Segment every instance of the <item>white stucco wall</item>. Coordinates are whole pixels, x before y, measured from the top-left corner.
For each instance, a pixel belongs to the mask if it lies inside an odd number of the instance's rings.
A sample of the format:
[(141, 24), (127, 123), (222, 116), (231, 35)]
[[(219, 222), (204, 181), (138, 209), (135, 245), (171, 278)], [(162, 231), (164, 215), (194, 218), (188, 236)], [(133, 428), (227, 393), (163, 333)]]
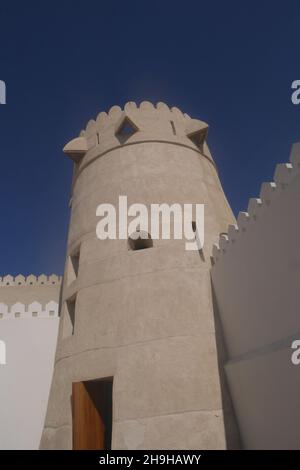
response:
[(293, 365), (291, 358), (293, 351), (291, 345), (294, 339), (300, 339), (300, 253), (299, 249), (300, 231), (300, 144), (294, 144), (290, 159), (291, 163), (277, 165), (273, 183), (263, 183), (260, 198), (250, 200), (247, 213), (240, 213), (237, 227), (229, 226), (228, 234), (220, 237), (219, 246), (215, 246), (213, 251), (214, 265), (212, 269), (212, 278), (218, 312), (220, 316), (226, 342), (228, 357), (226, 371), (244, 447), (261, 449), (300, 448), (300, 409), (299, 405), (300, 383), (300, 366)]
[(51, 380), (58, 328), (58, 317), (54, 318), (44, 318), (38, 319), (34, 318), (2, 320), (0, 326), (0, 339), (6, 343), (6, 364), (0, 366), (0, 449), (37, 449), (39, 445), (46, 409)]
[(53, 285), (37, 285), (35, 280), (33, 285), (16, 285), (13, 279), (9, 285), (5, 276), (5, 283), (0, 284), (0, 341), (5, 344), (6, 354), (6, 364), (0, 356), (0, 449), (38, 449), (45, 416), (52, 375), (59, 321), (58, 312), (58, 301), (60, 282)]

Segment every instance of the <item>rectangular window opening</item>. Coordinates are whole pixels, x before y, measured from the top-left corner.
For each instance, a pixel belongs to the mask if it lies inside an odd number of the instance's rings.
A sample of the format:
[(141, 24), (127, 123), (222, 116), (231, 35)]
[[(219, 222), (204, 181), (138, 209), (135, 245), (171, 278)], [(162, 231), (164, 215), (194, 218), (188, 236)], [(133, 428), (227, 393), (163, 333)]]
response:
[(73, 296), (73, 297), (67, 300), (66, 303), (66, 308), (64, 322), (64, 337), (66, 337), (74, 335), (75, 325), (75, 318), (76, 300), (76, 296)]
[(79, 247), (69, 256), (68, 271), (68, 285), (70, 284), (77, 279), (79, 270), (80, 254), (80, 247)]

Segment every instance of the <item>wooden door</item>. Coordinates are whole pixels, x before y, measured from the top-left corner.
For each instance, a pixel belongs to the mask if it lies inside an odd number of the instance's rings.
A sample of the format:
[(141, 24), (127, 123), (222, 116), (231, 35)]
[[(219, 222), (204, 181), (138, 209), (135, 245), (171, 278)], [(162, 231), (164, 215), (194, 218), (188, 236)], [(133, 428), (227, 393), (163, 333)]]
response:
[(73, 419), (73, 450), (101, 450), (105, 448), (105, 428), (104, 421), (101, 415), (101, 411), (97, 407), (90, 394), (87, 387), (84, 382), (72, 383), (72, 397)]

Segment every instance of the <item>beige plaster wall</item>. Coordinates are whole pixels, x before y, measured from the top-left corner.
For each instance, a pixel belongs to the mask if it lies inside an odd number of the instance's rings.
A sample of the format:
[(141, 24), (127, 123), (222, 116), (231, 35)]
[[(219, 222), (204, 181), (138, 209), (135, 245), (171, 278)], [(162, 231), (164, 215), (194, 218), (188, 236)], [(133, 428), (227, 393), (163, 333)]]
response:
[[(72, 448), (71, 382), (113, 376), (113, 424), (112, 447), (116, 449), (161, 449), (223, 448), (227, 446), (223, 412), (231, 419), (230, 402), (222, 400), (211, 292), (209, 247), (234, 219), (221, 187), (215, 166), (206, 144), (201, 151), (186, 135), (193, 128), (207, 128), (206, 124), (188, 117), (175, 108), (171, 110), (161, 103), (156, 108), (149, 103), (143, 103), (139, 108), (133, 103), (127, 103), (124, 111), (114, 106), (107, 115), (101, 112), (96, 121), (91, 121), (81, 135), (85, 140), (77, 140), (67, 146), (69, 154), (77, 161), (73, 184), (72, 207), (68, 245), (68, 256), (80, 250), (79, 272), (75, 280), (67, 258), (63, 293), (62, 314), (53, 380), (41, 448)], [(127, 195), (129, 204), (136, 203), (191, 203), (205, 204), (205, 235), (204, 258), (197, 252), (186, 252), (183, 240), (154, 240), (154, 248), (138, 251), (130, 251), (127, 240), (109, 240), (101, 241), (96, 238), (96, 208), (101, 203), (117, 204), (119, 195)], [(118, 126), (127, 115), (139, 130), (124, 142), (120, 142), (116, 136)], [(74, 334), (72, 335), (66, 301), (76, 297)], [(174, 123), (176, 131), (174, 135), (170, 121)], [(78, 151), (86, 147), (78, 160)], [(232, 437), (236, 433), (232, 424)]]

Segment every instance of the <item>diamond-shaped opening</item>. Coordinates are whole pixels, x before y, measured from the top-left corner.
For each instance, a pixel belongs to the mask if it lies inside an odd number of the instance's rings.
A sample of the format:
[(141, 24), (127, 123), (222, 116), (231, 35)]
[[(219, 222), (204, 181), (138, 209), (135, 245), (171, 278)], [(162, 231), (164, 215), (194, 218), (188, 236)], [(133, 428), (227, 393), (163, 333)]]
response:
[(136, 125), (126, 116), (120, 126), (116, 133), (116, 136), (120, 142), (121, 143), (125, 142), (128, 138), (138, 131), (138, 129)]
[(191, 141), (198, 147), (201, 152), (203, 152), (203, 148), (205, 140), (206, 134), (206, 132), (204, 131), (198, 131), (188, 135), (188, 136)]

